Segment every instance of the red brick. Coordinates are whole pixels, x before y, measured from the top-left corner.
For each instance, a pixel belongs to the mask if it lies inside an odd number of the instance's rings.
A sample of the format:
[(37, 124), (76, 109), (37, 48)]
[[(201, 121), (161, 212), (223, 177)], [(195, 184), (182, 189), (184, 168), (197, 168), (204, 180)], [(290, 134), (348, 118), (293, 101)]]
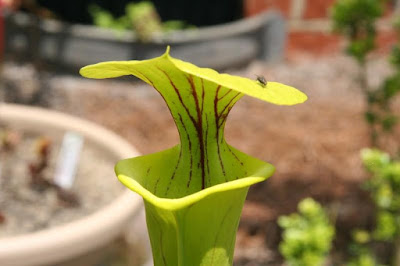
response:
[(244, 12), (245, 16), (252, 16), (267, 10), (274, 9), (279, 10), (285, 17), (289, 17), (291, 0), (244, 0)]
[[(343, 37), (336, 35), (328, 33), (321, 32), (303, 31), (298, 31), (294, 32), (290, 32), (288, 38), (287, 51), (290, 56), (297, 53), (305, 53), (315, 55), (326, 55), (333, 54), (338, 52), (342, 52), (344, 47), (342, 44), (345, 42)], [(393, 45), (397, 43), (399, 39), (398, 34), (394, 31), (380, 31), (377, 36), (376, 43), (377, 48), (374, 52), (381, 54), (386, 54), (391, 51)]]
[[(330, 10), (333, 5), (337, 0), (306, 0), (304, 13), (303, 18), (308, 19), (329, 17), (330, 15)], [(392, 2), (388, 1), (389, 2), (385, 3), (384, 10), (384, 16), (387, 17), (393, 14), (394, 10), (394, 5)], [(297, 0), (292, 0), (295, 1)]]
[(394, 31), (382, 31), (378, 32), (378, 33), (376, 46), (378, 47), (377, 52), (381, 53), (385, 53), (390, 52), (393, 46), (398, 40), (398, 36), (396, 32)]
[(316, 55), (329, 54), (338, 52), (341, 48), (340, 47), (341, 40), (340, 36), (334, 35), (329, 33), (319, 32), (301, 31), (303, 32), (291, 32), (288, 39), (287, 50), (289, 54), (294, 52), (309, 53)]
[(383, 16), (385, 17), (389, 17), (389, 16), (393, 15), (393, 14), (395, 10), (394, 3), (393, 3), (389, 1), (385, 4)]
[(307, 19), (329, 17), (330, 13), (330, 9), (332, 6), (336, 1), (337, 0), (308, 0), (305, 4), (305, 8), (303, 17)]

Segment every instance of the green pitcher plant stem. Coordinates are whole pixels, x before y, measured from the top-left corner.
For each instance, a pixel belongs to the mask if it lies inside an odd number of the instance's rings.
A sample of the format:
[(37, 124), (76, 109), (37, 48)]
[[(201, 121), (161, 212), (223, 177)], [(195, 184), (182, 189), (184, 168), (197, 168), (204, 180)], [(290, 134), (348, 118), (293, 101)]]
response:
[(229, 113), (234, 105), (242, 96), (247, 95), (278, 105), (292, 105), (304, 102), (308, 98), (305, 94), (292, 87), (276, 82), (263, 82), (226, 74), (221, 74), (211, 69), (198, 67), (170, 56), (168, 47), (166, 52), (160, 57), (139, 61), (119, 61), (105, 62), (87, 66), (79, 70), (82, 76), (96, 79), (111, 78), (126, 75), (133, 75), (155, 88), (165, 100), (178, 130), (180, 143), (172, 148), (153, 154), (123, 160), (117, 163), (115, 170), (119, 180), (126, 186), (143, 197), (146, 211), (146, 218), (153, 254), (154, 266), (219, 266), (232, 265), (234, 247), (238, 225), (242, 208), (250, 185), (263, 181), (272, 175), (275, 169), (272, 165), (243, 153), (228, 144), (224, 137), (225, 124)]

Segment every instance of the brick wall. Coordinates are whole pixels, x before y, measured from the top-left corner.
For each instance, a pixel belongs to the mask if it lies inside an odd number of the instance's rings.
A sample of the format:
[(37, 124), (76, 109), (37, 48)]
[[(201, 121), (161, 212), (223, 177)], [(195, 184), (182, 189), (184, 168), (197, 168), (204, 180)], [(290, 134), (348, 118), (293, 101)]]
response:
[[(245, 16), (253, 16), (266, 10), (273, 9), (279, 10), (288, 21), (288, 35), (287, 51), (289, 54), (298, 53), (309, 53), (317, 55), (341, 52), (344, 42), (342, 38), (332, 33), (332, 27), (330, 19), (330, 9), (336, 0), (244, 0)], [(378, 24), (378, 42), (380, 51), (385, 52), (389, 50), (396, 40), (396, 35), (392, 29), (390, 19), (395, 11), (400, 5), (400, 0), (393, 0), (387, 4), (385, 16)]]

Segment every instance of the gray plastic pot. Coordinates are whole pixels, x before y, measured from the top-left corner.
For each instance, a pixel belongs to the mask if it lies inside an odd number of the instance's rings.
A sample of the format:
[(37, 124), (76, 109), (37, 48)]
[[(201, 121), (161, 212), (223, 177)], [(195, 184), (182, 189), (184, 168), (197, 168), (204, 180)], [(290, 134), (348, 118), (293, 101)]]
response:
[(272, 10), (259, 15), (224, 24), (159, 34), (150, 41), (145, 43), (140, 42), (131, 31), (120, 32), (119, 34), (112, 30), (86, 25), (67, 24), (59, 21), (42, 19), (22, 13), (7, 14), (5, 32), (6, 56), (13, 57), (28, 58), (36, 62), (41, 61), (52, 63), (57, 66), (76, 69), (89, 64), (97, 63), (101, 61), (124, 60), (139, 60), (151, 58), (161, 55), (165, 50), (167, 45), (171, 45), (171, 56), (191, 62), (199, 66), (220, 69), (235, 67), (246, 64), (255, 59), (270, 61), (275, 61), (283, 58), (286, 36), (285, 22), (281, 14)]

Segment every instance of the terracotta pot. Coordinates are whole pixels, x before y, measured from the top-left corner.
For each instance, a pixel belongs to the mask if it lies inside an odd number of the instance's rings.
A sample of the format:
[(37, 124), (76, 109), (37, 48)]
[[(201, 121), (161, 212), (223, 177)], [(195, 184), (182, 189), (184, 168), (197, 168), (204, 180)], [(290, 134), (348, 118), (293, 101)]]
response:
[[(85, 217), (66, 224), (28, 234), (0, 239), (0, 265), (5, 266), (34, 265), (75, 265), (87, 266), (95, 264), (99, 259), (105, 248), (117, 238), (123, 234), (132, 218), (142, 210), (142, 199), (130, 191), (124, 189), (120, 196), (101, 209)], [(86, 142), (92, 143), (105, 150), (117, 160), (140, 155), (131, 145), (115, 134), (93, 123), (61, 113), (42, 109), (11, 104), (1, 104), (0, 109), (0, 122), (5, 123), (13, 128), (42, 132), (46, 129), (46, 134), (57, 134), (61, 135), (66, 131), (74, 131), (82, 135)], [(117, 178), (113, 175), (108, 178)]]

